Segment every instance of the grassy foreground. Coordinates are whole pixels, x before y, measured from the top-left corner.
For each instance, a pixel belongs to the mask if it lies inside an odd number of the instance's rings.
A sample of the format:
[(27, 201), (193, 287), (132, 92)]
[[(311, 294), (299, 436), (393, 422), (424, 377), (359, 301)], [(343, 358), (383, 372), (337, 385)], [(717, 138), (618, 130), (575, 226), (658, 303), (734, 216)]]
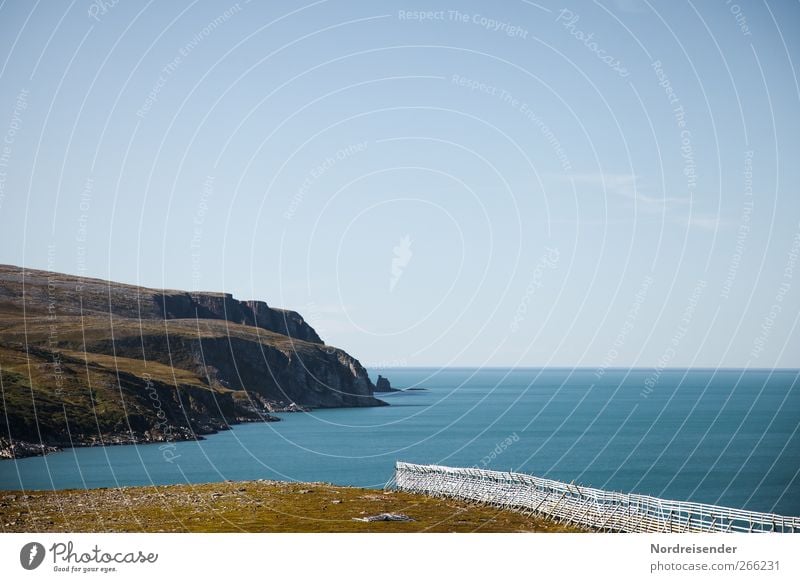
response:
[[(579, 531), (543, 519), (509, 511), (400, 492), (388, 492), (315, 483), (293, 483), (262, 481), (108, 489), (49, 491), (0, 491), (0, 527), (3, 532), (550, 532)], [(415, 521), (362, 522), (353, 520), (382, 513), (405, 514)]]

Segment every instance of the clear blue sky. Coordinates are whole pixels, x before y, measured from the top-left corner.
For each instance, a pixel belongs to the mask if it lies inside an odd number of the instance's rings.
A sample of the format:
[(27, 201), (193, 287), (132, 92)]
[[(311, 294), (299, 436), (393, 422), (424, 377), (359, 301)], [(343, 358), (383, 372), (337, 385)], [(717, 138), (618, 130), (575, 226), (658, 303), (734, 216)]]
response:
[(0, 6), (0, 262), (169, 288), (224, 291), (301, 311), (328, 342), (345, 348), (368, 365), (800, 366), (800, 266), (795, 264), (800, 243), (800, 92), (798, 85), (800, 6), (797, 2), (455, 2), (128, 2), (36, 2), (5, 0)]

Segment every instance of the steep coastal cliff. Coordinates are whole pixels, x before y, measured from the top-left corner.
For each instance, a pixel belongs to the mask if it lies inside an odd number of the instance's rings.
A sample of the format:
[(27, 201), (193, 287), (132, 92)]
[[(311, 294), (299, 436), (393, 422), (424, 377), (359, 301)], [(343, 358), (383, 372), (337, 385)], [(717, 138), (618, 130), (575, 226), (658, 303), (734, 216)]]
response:
[(156, 290), (110, 282), (0, 265), (0, 374), (3, 396), (0, 424), (0, 458), (49, 452), (54, 447), (100, 444), (184, 440), (223, 430), (238, 422), (279, 420), (269, 413), (325, 407), (384, 406), (372, 395), (375, 388), (361, 364), (346, 352), (325, 344), (297, 312), (271, 308), (264, 301), (240, 301), (227, 294)]

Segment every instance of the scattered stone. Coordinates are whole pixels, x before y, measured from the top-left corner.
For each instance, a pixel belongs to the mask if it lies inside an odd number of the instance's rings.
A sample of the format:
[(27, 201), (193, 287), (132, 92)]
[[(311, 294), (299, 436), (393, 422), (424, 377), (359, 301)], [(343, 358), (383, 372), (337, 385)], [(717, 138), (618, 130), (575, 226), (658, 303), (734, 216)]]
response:
[(335, 499), (330, 502), (333, 504), (341, 504), (343, 500)]
[(396, 513), (381, 513), (381, 514), (359, 518), (352, 518), (353, 520), (365, 522), (391, 521), (395, 521), (406, 522), (414, 521), (414, 519), (404, 514)]

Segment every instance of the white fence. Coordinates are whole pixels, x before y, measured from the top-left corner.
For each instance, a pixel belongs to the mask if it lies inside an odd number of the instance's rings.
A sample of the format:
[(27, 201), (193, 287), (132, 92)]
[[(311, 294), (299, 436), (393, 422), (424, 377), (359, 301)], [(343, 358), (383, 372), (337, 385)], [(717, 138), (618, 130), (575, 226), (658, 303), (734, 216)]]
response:
[(433, 496), (455, 498), (540, 515), (559, 522), (598, 531), (639, 532), (800, 532), (800, 518), (748, 511), (705, 504), (667, 500), (638, 494), (625, 494), (590, 488), (518, 473), (397, 462), (395, 474), (386, 487)]

